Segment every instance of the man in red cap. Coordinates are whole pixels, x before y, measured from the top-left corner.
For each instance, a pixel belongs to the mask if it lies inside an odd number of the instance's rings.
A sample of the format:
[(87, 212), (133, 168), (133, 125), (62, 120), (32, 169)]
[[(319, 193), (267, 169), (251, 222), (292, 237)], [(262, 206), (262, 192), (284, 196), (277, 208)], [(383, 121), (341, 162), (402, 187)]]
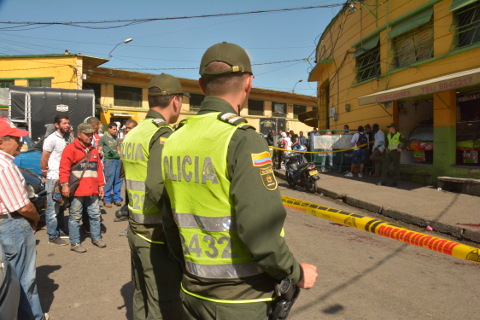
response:
[(17, 167), (13, 163), (14, 157), (18, 155), (22, 146), (21, 137), (27, 136), (29, 132), (18, 129), (6, 119), (0, 119), (0, 243), (21, 284), (21, 293), (18, 314), (18, 319), (33, 319), (40, 320), (45, 318), (41, 307), (36, 284), (36, 240), (34, 235), (39, 220), (39, 216), (34, 205), (30, 202), (26, 189), (25, 179)]

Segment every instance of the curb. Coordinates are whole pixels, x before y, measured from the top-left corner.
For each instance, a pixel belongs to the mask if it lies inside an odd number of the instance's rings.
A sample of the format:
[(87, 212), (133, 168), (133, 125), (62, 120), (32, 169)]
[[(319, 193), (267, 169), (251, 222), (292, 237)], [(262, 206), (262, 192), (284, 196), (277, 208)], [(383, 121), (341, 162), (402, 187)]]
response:
[[(338, 193), (332, 190), (317, 186), (315, 192), (335, 200), (341, 199), (345, 203), (352, 206), (372, 212), (397, 220), (423, 228), (430, 226), (437, 232), (455, 237), (456, 239), (461, 240), (465, 239), (476, 243), (480, 244), (480, 233), (462, 228), (462, 227), (446, 224), (434, 221), (430, 221), (414, 215), (404, 212), (386, 207), (380, 206), (373, 203), (364, 201), (348, 195)], [(274, 172), (277, 177), (285, 180), (285, 173), (275, 169)]]

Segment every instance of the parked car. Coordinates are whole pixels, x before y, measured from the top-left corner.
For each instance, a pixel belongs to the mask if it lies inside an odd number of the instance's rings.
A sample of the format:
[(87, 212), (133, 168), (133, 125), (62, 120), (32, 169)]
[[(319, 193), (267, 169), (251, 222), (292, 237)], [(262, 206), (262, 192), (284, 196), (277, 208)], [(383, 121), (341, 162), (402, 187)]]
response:
[(4, 251), (2, 246), (0, 245), (0, 314), (0, 319), (11, 320), (17, 319), (18, 308), (20, 299), (20, 284), (18, 279), (12, 267), (9, 263), (5, 256)]
[(44, 184), (40, 175), (39, 175), (34, 172), (22, 167), (19, 167), (20, 171), (25, 179), (27, 193), (30, 200), (34, 205), (36, 207), (37, 211), (41, 217), (41, 220), (44, 219), (44, 215), (46, 207), (47, 196), (47, 192)]
[(27, 135), (26, 137), (22, 137), (23, 145), (21, 149), (21, 153), (15, 157), (14, 163), (18, 166), (29, 170), (41, 175), (40, 161), (42, 153), (42, 150), (36, 146), (36, 145)]

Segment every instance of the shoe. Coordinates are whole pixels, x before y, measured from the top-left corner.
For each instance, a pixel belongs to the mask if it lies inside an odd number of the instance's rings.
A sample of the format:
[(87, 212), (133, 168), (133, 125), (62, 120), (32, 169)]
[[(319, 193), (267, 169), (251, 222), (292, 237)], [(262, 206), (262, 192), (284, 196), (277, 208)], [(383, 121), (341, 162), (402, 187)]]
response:
[(119, 207), (123, 206), (122, 205), (122, 202), (120, 201), (116, 201), (118, 202), (114, 202), (115, 205)]
[(61, 231), (59, 235), (60, 238), (65, 239), (69, 239), (69, 235), (62, 231)]
[(49, 240), (48, 243), (54, 245), (63, 246), (68, 245), (68, 241), (65, 240), (60, 238), (61, 237), (56, 237), (56, 238)]
[(71, 244), (71, 248), (70, 250), (75, 252), (78, 253), (83, 253), (87, 252), (87, 248), (86, 250), (85, 248), (81, 246), (82, 245), (78, 243), (76, 244)]
[(106, 247), (106, 243), (101, 239), (99, 239), (97, 240), (92, 242), (93, 244), (94, 245), (100, 248), (104, 248)]
[(107, 208), (112, 208), (112, 203), (106, 203), (103, 205)]
[(50, 320), (51, 319), (49, 315), (47, 314), (49, 313), (44, 313), (44, 320)]
[(321, 169), (322, 174), (323, 173), (326, 173), (328, 171), (325, 169)]
[(114, 221), (115, 222), (117, 222), (128, 221), (128, 217), (124, 216), (123, 216), (119, 218), (115, 218)]
[(349, 172), (345, 174), (345, 177), (353, 177), (353, 174), (350, 172)]
[(363, 174), (362, 173), (358, 173), (358, 177), (361, 178), (363, 177)]
[(382, 182), (379, 182), (375, 185), (379, 186), (383, 186), (386, 185)]

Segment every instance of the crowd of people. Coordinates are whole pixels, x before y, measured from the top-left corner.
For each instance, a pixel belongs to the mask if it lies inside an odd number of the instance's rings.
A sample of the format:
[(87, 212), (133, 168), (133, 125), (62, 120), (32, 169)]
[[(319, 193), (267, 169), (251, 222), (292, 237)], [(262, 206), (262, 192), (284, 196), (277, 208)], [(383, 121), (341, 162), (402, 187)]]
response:
[[(282, 204), (267, 144), (239, 114), (247, 102), (254, 78), (249, 57), (244, 49), (235, 44), (223, 42), (210, 47), (201, 59), (199, 85), (206, 96), (197, 115), (180, 122), (176, 131), (172, 126), (178, 119), (185, 94), (178, 78), (164, 74), (153, 77), (148, 88), (149, 110), (144, 120), (128, 132), (121, 144), (118, 138), (118, 124), (110, 123), (104, 136), (100, 136), (98, 119), (90, 118), (76, 128), (76, 137), (72, 139), (69, 118), (62, 116), (55, 117), (55, 131), (45, 141), (40, 167), (48, 189), (47, 232), (50, 244), (64, 246), (69, 236), (71, 251), (78, 253), (86, 252), (80, 241), (80, 222), (88, 223), (92, 243), (99, 248), (106, 248), (100, 228), (100, 200), (106, 208), (123, 205), (120, 190), (124, 179), (129, 225), (127, 236), (131, 253), (132, 274), (134, 287), (133, 304), (134, 319), (269, 319), (272, 314), (280, 314), (285, 306), (281, 301), (286, 294), (290, 296), (300, 289), (309, 289), (316, 283), (317, 273), (315, 266), (297, 261), (285, 242), (283, 228), (286, 212)], [(6, 254), (22, 283), (22, 298), (19, 309), (19, 319), (46, 319), (47, 315), (42, 313), (35, 284), (35, 232), (39, 217), (27, 195), (24, 181), (17, 167), (12, 162), (22, 146), (20, 137), (29, 134), (0, 121), (0, 243), (8, 253), (21, 247), (21, 257)], [(298, 151), (309, 144), (301, 131), (299, 135), (282, 133), (284, 146)], [(67, 230), (63, 224), (62, 209), (67, 203), (70, 207)], [(12, 232), (22, 233), (15, 244), (11, 244)]]

